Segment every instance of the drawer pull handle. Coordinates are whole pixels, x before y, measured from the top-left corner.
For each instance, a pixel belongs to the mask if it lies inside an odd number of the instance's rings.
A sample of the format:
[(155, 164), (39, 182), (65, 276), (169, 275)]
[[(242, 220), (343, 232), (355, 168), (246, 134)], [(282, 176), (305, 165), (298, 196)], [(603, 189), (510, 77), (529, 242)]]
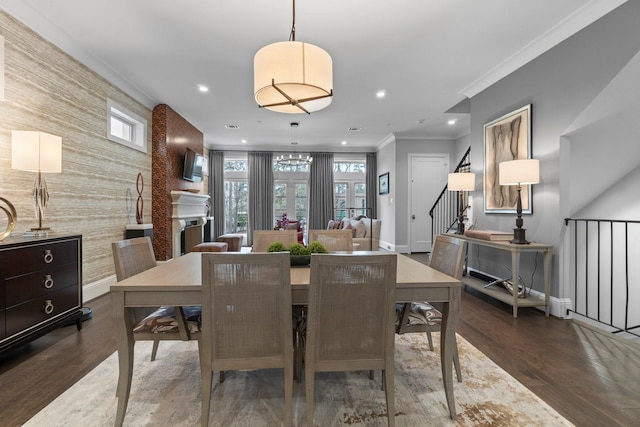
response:
[(54, 309), (54, 305), (53, 305), (51, 300), (46, 300), (45, 306), (44, 309), (45, 313), (49, 315), (49, 314), (53, 313)]
[(50, 289), (54, 286), (54, 282), (50, 274), (46, 274), (44, 280), (44, 286), (46, 289)]
[(49, 264), (54, 261), (53, 260), (54, 258), (52, 253), (51, 250), (47, 249), (48, 250), (44, 250), (44, 252), (43, 259), (45, 263)]

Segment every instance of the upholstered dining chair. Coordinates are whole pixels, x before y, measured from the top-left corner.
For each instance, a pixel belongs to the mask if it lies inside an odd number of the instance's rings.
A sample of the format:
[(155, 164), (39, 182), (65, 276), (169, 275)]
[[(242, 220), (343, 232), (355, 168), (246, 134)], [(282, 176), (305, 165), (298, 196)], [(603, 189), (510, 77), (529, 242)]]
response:
[(313, 427), (315, 372), (370, 370), (382, 370), (387, 408), (388, 426), (395, 426), (394, 375), (394, 348), (395, 298), (397, 255), (380, 253), (368, 255), (344, 254), (311, 255), (311, 274), (310, 278), (305, 363), (307, 425)]
[(212, 389), (212, 374), (214, 370), (221, 370), (284, 368), (284, 414), (281, 418), (286, 426), (291, 426), (292, 419), (293, 367), (292, 313), (290, 271), (290, 254), (281, 253), (204, 253), (202, 260), (202, 335), (199, 348), (202, 382), (201, 426), (208, 426)]
[(328, 252), (347, 251), (353, 251), (353, 234), (351, 229), (330, 229), (328, 230), (309, 230), (309, 242), (318, 241), (324, 245)]
[[(396, 333), (401, 334), (415, 332), (426, 332), (429, 346), (433, 352), (433, 343), (431, 332), (441, 332), (442, 318), (442, 313), (427, 302), (413, 302), (413, 303), (396, 304)], [(467, 242), (454, 236), (444, 235), (437, 235), (435, 239), (430, 256), (429, 266), (441, 272), (457, 279), (461, 279), (464, 266), (464, 261), (466, 254)], [(458, 382), (462, 380), (457, 344), (454, 347), (454, 365)]]
[(253, 234), (253, 241), (252, 252), (267, 252), (269, 245), (275, 242), (282, 242), (286, 247), (292, 244), (298, 242), (296, 230), (256, 230)]
[[(164, 306), (153, 310), (149, 315), (149, 309), (134, 310), (136, 317), (145, 317), (141, 320), (136, 319), (133, 336), (135, 341), (149, 340), (153, 341), (151, 360), (155, 360), (160, 340), (182, 340), (197, 339), (201, 313), (201, 306), (172, 307)], [(140, 237), (111, 243), (117, 280), (120, 281), (156, 266), (156, 261), (151, 242), (150, 237)]]

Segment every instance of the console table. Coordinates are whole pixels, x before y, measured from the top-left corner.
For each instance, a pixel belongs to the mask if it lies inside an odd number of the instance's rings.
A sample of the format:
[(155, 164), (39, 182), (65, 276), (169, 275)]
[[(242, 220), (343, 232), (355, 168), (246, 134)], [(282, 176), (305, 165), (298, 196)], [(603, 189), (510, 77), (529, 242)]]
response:
[[(464, 236), (455, 236), (467, 241), (469, 245), (476, 245), (510, 252), (512, 261), (512, 279), (513, 289), (511, 293), (503, 289), (496, 289), (491, 287), (487, 287), (487, 282), (468, 276), (464, 276), (461, 280), (463, 284), (475, 289), (494, 298), (511, 305), (513, 308), (513, 317), (517, 318), (518, 307), (532, 307), (545, 306), (545, 310), (546, 316), (549, 316), (550, 304), (550, 295), (552, 264), (552, 245), (533, 242), (528, 244), (514, 244), (502, 241), (492, 241), (472, 238)], [(544, 254), (544, 298), (530, 295), (519, 297), (518, 292), (520, 257), (522, 252), (535, 252)]]
[(65, 325), (72, 321), (76, 322), (77, 330), (81, 329), (82, 309), (82, 248), (81, 235), (35, 238), (12, 237), (0, 242), (0, 354), (26, 343), (50, 331), (54, 328)]

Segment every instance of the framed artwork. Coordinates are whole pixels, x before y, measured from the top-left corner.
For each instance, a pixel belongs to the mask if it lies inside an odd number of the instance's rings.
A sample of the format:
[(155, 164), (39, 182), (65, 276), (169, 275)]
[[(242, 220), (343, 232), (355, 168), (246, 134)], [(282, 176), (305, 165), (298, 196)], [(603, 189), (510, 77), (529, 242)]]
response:
[[(484, 213), (516, 213), (517, 186), (499, 186), (499, 163), (505, 161), (531, 158), (531, 103), (484, 125)], [(532, 214), (531, 185), (523, 185), (521, 194), (523, 214)]]
[(379, 187), (378, 185), (379, 190), (379, 194), (382, 195), (389, 194), (389, 174), (388, 172), (381, 175), (379, 175)]

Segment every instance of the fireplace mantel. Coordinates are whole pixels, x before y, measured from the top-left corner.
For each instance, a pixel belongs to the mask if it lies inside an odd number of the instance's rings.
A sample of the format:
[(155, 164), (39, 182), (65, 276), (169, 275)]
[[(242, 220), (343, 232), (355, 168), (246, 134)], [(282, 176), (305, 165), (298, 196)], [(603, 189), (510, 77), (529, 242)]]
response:
[(171, 191), (172, 205), (172, 252), (173, 258), (178, 258), (181, 254), (181, 234), (188, 222), (194, 222), (201, 227), (201, 234), (203, 234), (204, 225), (206, 224), (209, 207), (208, 203), (210, 196), (183, 191)]

